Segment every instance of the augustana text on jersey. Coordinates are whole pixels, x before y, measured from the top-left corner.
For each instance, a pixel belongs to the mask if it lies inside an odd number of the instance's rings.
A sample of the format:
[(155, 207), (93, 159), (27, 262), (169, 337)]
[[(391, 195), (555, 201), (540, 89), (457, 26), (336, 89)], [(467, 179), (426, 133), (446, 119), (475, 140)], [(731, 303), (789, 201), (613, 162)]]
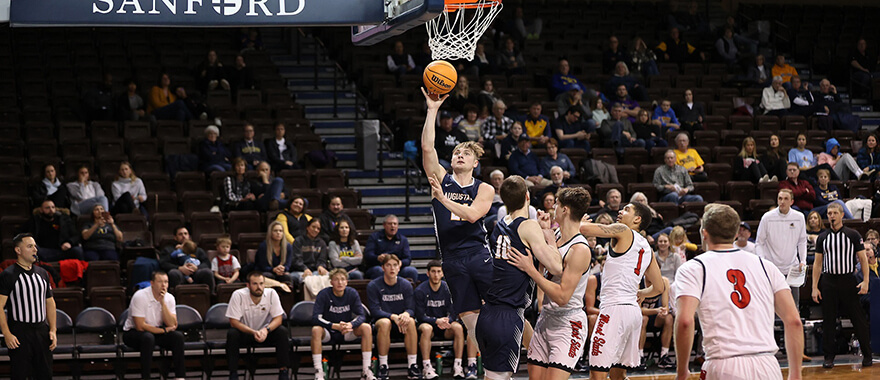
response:
[(454, 201), (460, 203), (462, 203), (462, 201), (467, 202), (471, 202), (472, 200), (471, 196), (469, 194), (463, 193), (452, 192), (448, 192), (444, 194), (449, 200)]

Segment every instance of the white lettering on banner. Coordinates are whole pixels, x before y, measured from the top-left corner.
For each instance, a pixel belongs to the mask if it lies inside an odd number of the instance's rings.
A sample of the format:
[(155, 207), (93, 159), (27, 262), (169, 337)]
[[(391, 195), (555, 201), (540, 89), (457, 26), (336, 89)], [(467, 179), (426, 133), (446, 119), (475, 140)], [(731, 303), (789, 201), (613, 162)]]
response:
[[(306, 0), (211, 0), (213, 10), (218, 14), (224, 16), (234, 16), (242, 10), (244, 1), (248, 2), (246, 16), (294, 16), (299, 14), (304, 10)], [(157, 6), (157, 2), (161, 1), (171, 14), (177, 15), (177, 0), (143, 0), (151, 2), (152, 7), (147, 13), (142, 9), (141, 0), (123, 0), (117, 3), (113, 0), (93, 0), (92, 9), (92, 14), (108, 14), (116, 8), (115, 13), (122, 14), (130, 13), (125, 7), (134, 7), (130, 14), (157, 14), (168, 13), (161, 6)], [(183, 14), (191, 15), (198, 14), (198, 10), (203, 7), (203, 0), (186, 0), (186, 9)], [(267, 5), (270, 1), (278, 3), (278, 13), (272, 13)], [(288, 11), (291, 2), (296, 2), (294, 11)], [(117, 9), (115, 4), (119, 4)]]

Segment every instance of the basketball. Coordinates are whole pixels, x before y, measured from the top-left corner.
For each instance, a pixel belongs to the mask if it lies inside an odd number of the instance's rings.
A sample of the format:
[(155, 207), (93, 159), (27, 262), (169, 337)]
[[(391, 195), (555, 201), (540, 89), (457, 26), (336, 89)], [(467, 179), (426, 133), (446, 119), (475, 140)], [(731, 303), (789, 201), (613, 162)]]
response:
[(443, 60), (437, 60), (428, 64), (423, 73), (423, 82), (428, 92), (435, 94), (441, 95), (449, 93), (455, 86), (457, 82), (457, 72), (453, 65)]

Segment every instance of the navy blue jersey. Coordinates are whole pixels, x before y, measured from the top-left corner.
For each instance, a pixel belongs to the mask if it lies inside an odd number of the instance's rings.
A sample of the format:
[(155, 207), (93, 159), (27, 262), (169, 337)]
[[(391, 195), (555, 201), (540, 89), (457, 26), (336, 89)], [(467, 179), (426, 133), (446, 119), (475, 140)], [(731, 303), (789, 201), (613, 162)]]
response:
[(336, 297), (331, 286), (320, 291), (316, 297), (313, 312), (313, 323), (324, 327), (330, 330), (333, 323), (346, 322), (350, 322), (355, 329), (361, 325), (365, 320), (365, 313), (358, 292), (354, 289), (350, 287), (346, 287), (342, 297)]
[(371, 281), (367, 286), (368, 305), (373, 319), (389, 318), (393, 314), (399, 314), (405, 311), (411, 316), (415, 316), (414, 309), (414, 301), (412, 284), (406, 278), (398, 277), (395, 285), (391, 286), (387, 285), (384, 280), (384, 275)]
[(416, 319), (420, 322), (430, 323), (434, 324), (438, 318), (448, 317), (450, 322), (454, 321), (451, 296), (447, 283), (442, 280), (436, 293), (431, 287), (430, 281), (424, 281), (414, 290)]
[[(452, 213), (436, 199), (432, 199), (432, 210), (434, 218), (438, 247), (443, 259), (455, 258), (484, 247), (486, 247), (486, 238), (487, 232), (484, 225), (482, 216), (476, 223), (471, 223)], [(451, 175), (447, 174), (443, 179), (441, 185), (446, 196), (454, 202), (470, 206), (475, 199), (482, 181), (474, 178), (471, 184), (463, 186), (457, 183)]]
[(486, 302), (492, 305), (508, 305), (514, 308), (527, 308), (531, 303), (531, 295), (535, 284), (529, 275), (507, 262), (508, 254), (508, 247), (516, 248), (520, 253), (532, 252), (526, 248), (518, 234), (518, 229), (522, 222), (529, 220), (519, 216), (508, 225), (505, 220), (498, 221), (491, 240), (495, 246), (493, 252), (493, 276), (492, 283), (488, 291)]

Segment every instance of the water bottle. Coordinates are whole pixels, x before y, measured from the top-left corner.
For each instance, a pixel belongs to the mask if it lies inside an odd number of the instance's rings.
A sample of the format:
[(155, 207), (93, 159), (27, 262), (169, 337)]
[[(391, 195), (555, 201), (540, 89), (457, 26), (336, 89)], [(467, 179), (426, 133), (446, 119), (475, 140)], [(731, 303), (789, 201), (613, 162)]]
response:
[(443, 357), (442, 355), (438, 353), (435, 357), (435, 368), (436, 372), (438, 375), (442, 375), (442, 361)]
[(324, 375), (324, 379), (326, 379), (328, 378), (329, 370), (329, 366), (328, 359), (324, 358), (323, 360), (322, 358), (322, 367)]
[(477, 376), (479, 377), (483, 377), (484, 375), (483, 366), (482, 362), (481, 353), (478, 353), (477, 356)]
[(861, 356), (860, 344), (859, 342), (854, 335), (851, 338), (849, 345), (850, 345), (852, 354), (857, 356)]
[(371, 365), (373, 374), (376, 375), (378, 374), (378, 362), (377, 357), (373, 356), (371, 359)]

